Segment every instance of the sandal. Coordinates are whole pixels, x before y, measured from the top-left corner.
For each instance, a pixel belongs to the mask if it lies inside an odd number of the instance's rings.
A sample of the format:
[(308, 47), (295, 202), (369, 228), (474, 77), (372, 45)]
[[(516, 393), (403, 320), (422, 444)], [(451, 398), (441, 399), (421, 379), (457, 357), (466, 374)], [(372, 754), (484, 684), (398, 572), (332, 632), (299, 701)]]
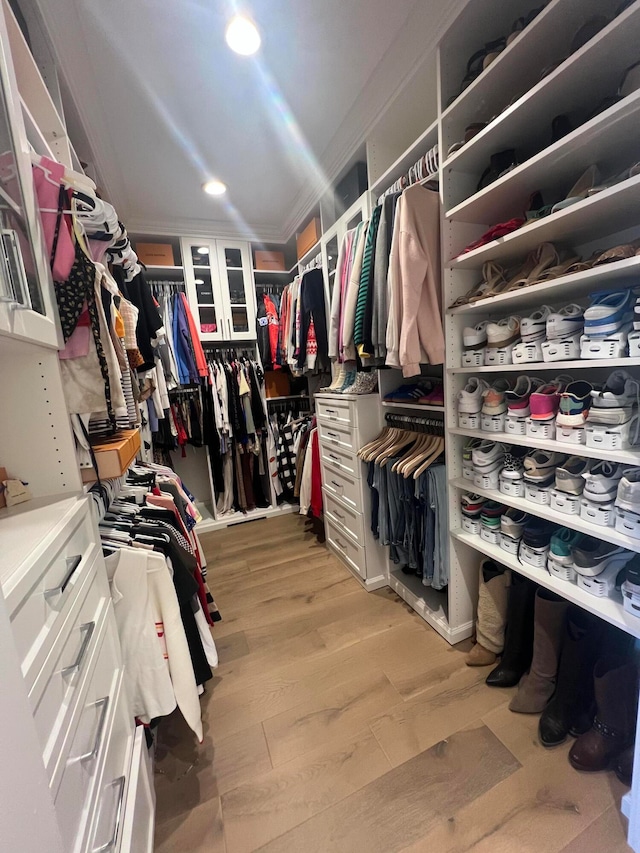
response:
[(488, 298), (501, 292), (507, 281), (507, 272), (504, 268), (494, 261), (487, 261), (483, 266), (483, 282), (486, 286), (481, 293), (471, 298), (469, 302), (475, 302), (481, 299)]
[(585, 199), (596, 185), (600, 178), (600, 173), (596, 165), (592, 165), (585, 171), (569, 191), (564, 200), (559, 202), (553, 206), (552, 213), (555, 213), (565, 208), (573, 205)]
[(558, 252), (552, 243), (543, 243), (529, 255), (523, 267), (516, 276), (508, 283), (505, 292), (508, 292), (529, 286), (534, 283), (545, 270), (552, 266), (559, 264), (560, 260)]
[(633, 244), (623, 244), (609, 249), (598, 255), (593, 263), (593, 266), (616, 262), (636, 256), (637, 246)]
[(562, 276), (570, 274), (569, 271), (574, 272), (583, 271), (579, 268), (588, 269), (588, 264), (582, 262), (578, 256), (575, 256), (549, 268), (539, 275), (535, 282), (530, 283), (535, 284), (553, 280)]

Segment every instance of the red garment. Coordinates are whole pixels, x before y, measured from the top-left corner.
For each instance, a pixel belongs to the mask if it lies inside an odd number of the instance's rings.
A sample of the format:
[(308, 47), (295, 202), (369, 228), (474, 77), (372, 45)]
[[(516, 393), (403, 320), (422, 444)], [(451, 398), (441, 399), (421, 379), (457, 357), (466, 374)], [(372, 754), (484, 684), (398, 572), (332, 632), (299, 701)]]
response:
[(280, 322), (275, 304), (269, 295), (264, 294), (263, 299), (264, 305), (267, 313), (268, 321), (268, 328), (273, 368), (275, 370), (281, 369), (281, 365), (277, 363), (279, 336), (280, 331), (279, 326)]
[(188, 322), (191, 339), (195, 357), (196, 365), (198, 372), (201, 377), (206, 377), (209, 373), (206, 359), (195, 322), (190, 310), (185, 294), (181, 292), (180, 294)]
[(479, 238), (470, 244), (461, 251), (460, 255), (464, 254), (482, 246), (498, 238), (506, 235), (518, 229), (523, 226), (527, 220), (520, 218), (514, 218), (506, 222), (499, 223), (493, 226)]
[(323, 509), (322, 486), (322, 479), (318, 435), (318, 430), (316, 429), (312, 432), (311, 439), (312, 465), (311, 482), (311, 494), (310, 507), (312, 515), (318, 518), (322, 518)]

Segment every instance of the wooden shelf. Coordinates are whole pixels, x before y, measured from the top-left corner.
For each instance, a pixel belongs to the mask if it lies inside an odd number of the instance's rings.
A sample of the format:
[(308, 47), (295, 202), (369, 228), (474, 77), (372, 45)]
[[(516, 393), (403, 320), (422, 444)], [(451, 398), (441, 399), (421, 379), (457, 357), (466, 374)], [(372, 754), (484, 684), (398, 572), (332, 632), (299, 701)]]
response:
[(581, 589), (575, 584), (561, 580), (549, 574), (546, 569), (536, 569), (520, 563), (516, 556), (508, 553), (498, 546), (486, 542), (481, 537), (456, 529), (452, 534), (453, 539), (471, 547), (501, 564), (526, 577), (637, 638), (640, 638), (640, 620), (624, 610), (621, 596), (617, 592), (615, 598), (599, 598)]
[(640, 539), (635, 539), (619, 532), (613, 528), (594, 525), (575, 515), (563, 514), (550, 507), (537, 504), (524, 498), (519, 498), (504, 494), (498, 490), (476, 487), (473, 482), (462, 479), (454, 479), (450, 481), (450, 486), (463, 491), (481, 495), (498, 502), (552, 522), (560, 526), (567, 527), (590, 536), (618, 545), (630, 551), (640, 552)]

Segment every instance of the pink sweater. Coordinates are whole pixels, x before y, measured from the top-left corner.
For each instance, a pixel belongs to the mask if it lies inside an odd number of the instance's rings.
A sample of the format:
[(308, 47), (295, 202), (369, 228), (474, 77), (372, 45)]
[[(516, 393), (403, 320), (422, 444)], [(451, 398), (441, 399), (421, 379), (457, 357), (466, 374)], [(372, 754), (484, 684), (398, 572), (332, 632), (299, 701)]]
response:
[(440, 248), (440, 207), (438, 194), (418, 184), (407, 189), (403, 194), (396, 218), (390, 260), (389, 277), (390, 299), (399, 307), (397, 313), (391, 310), (387, 332), (387, 364), (402, 367), (405, 377), (420, 374), (420, 363), (441, 364), (444, 360), (444, 339), (442, 323)]

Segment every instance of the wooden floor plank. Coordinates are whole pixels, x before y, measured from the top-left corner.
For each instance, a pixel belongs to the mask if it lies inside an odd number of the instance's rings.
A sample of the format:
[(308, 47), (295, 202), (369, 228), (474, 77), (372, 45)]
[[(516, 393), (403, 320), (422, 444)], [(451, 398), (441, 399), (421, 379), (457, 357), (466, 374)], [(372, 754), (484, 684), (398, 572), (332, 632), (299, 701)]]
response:
[(349, 738), (327, 744), (261, 775), (256, 774), (255, 779), (230, 791), (222, 798), (226, 839), (229, 853), (248, 853), (336, 803), (389, 770), (390, 766), (370, 730), (366, 729)]
[[(437, 824), (442, 813), (450, 813), (465, 806), (515, 772), (520, 765), (485, 726), (458, 733), (377, 779), (360, 790), (261, 848), (264, 853), (324, 853), (394, 853), (424, 835)], [(441, 853), (439, 847), (432, 847), (433, 852)]]

